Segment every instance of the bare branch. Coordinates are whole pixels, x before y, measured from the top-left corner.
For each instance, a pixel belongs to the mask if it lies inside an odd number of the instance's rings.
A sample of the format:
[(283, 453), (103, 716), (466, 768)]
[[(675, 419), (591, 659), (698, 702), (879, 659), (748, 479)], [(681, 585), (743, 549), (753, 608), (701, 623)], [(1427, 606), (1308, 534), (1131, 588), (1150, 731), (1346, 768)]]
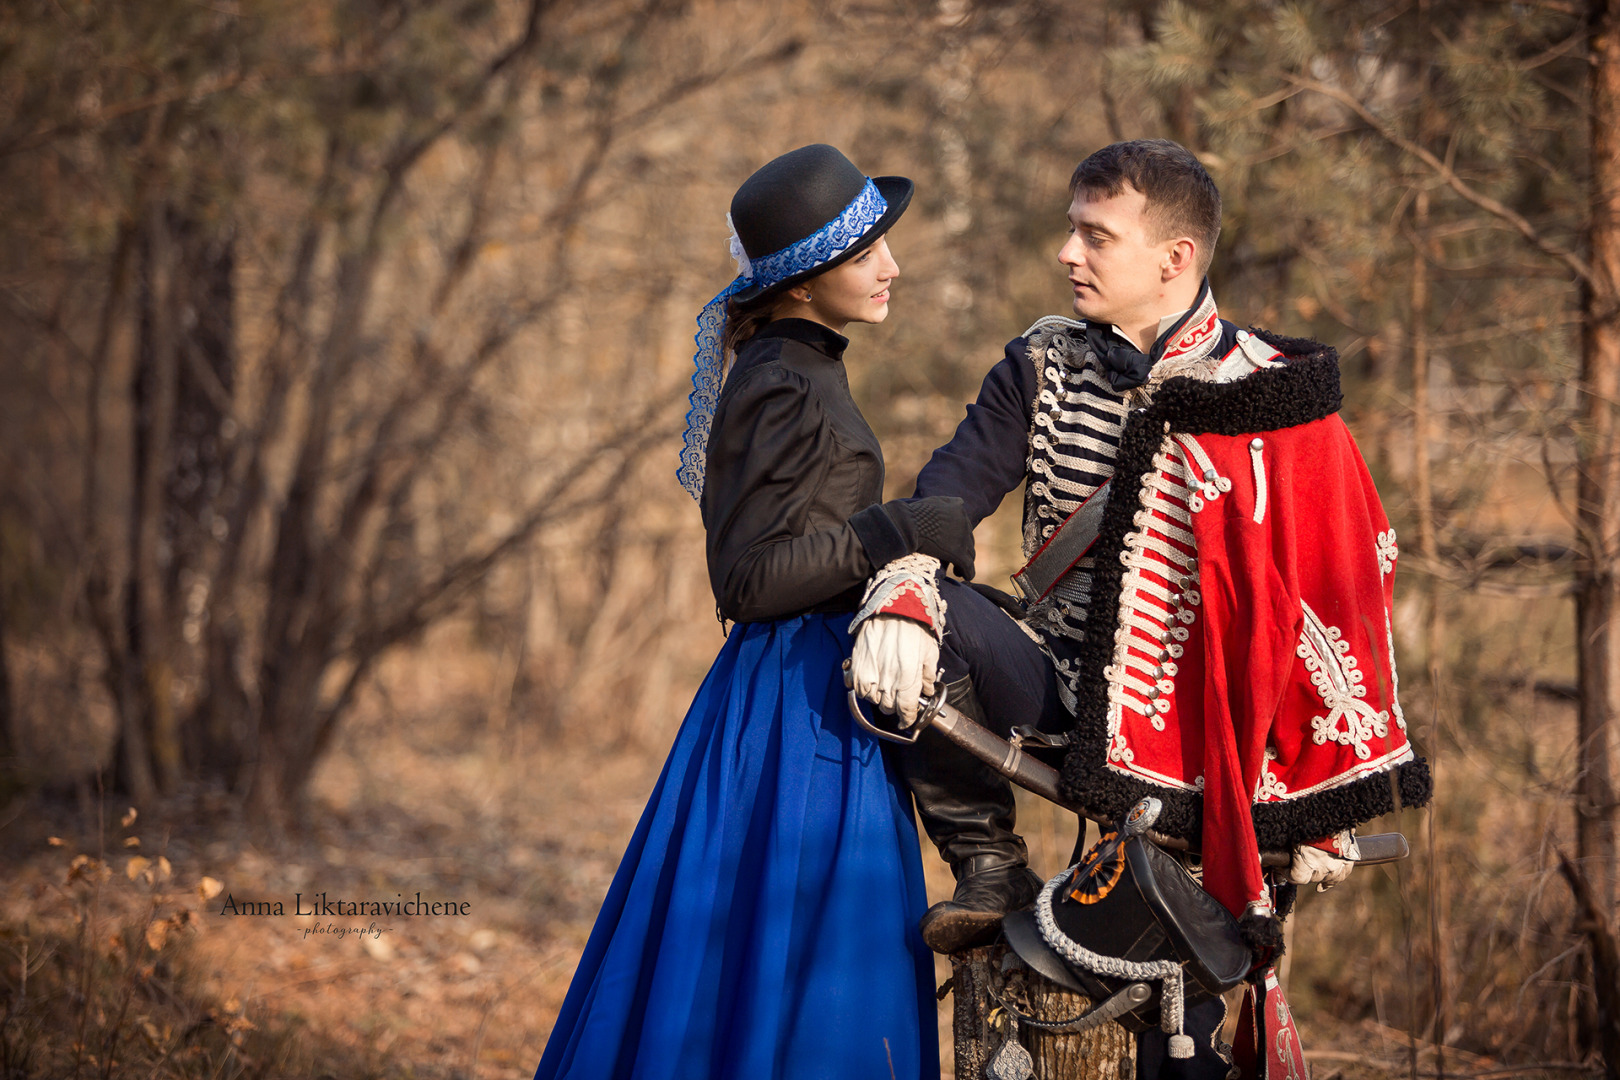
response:
[(1446, 163), (1425, 148), (1406, 137), (1375, 113), (1359, 98), (1338, 87), (1286, 71), (1277, 71), (1278, 76), (1296, 86), (1336, 101), (1352, 111), (1385, 140), (1405, 153), (1420, 160), (1461, 197), (1511, 225), (1532, 246), (1545, 255), (1562, 263), (1583, 283), (1595, 289), (1600, 287), (1589, 264), (1577, 253), (1544, 236), (1533, 224), (1498, 200), (1478, 191), (1464, 180)]
[(493, 80), (536, 47), (540, 39), (540, 20), (557, 0), (530, 0), (523, 33), (489, 63), (484, 72), (448, 111), (426, 131), (399, 148), (383, 168), (387, 180), (374, 205), (367, 233), (366, 247), (371, 248), (379, 241), (381, 224), (393, 201), (402, 189), (406, 177), (417, 162), (441, 139), (457, 127), (483, 100)]
[(201, 80), (195, 84), (171, 86), (136, 99), (111, 105), (91, 115), (81, 116), (69, 121), (38, 129), (5, 145), (0, 145), (0, 157), (28, 151), (57, 139), (93, 130), (122, 117), (182, 101), (194, 101), (243, 86), (251, 86), (258, 79), (250, 79), (244, 72), (236, 72), (229, 75)]
[[(679, 396), (680, 387), (652, 402), (635, 421), (558, 471), (558, 476), (532, 504), (523, 519), (505, 536), (483, 553), (465, 556), (450, 565), (400, 610), (357, 633), (349, 651), (357, 657), (397, 642), (427, 625), (446, 604), (452, 601), (535, 533), (578, 507), (597, 502), (613, 489), (615, 479), (635, 463), (638, 455), (653, 444), (674, 437), (675, 426), (653, 424), (653, 418)], [(563, 502), (594, 465), (613, 457), (619, 459), (615, 475), (597, 485), (598, 490)]]

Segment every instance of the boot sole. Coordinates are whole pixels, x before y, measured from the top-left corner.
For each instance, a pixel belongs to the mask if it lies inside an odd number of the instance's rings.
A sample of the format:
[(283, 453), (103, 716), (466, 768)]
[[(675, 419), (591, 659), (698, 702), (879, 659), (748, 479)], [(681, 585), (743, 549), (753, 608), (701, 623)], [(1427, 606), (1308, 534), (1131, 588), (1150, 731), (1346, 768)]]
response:
[(927, 912), (918, 925), (923, 941), (934, 952), (948, 955), (993, 942), (999, 934), (1003, 913), (999, 912), (959, 909)]

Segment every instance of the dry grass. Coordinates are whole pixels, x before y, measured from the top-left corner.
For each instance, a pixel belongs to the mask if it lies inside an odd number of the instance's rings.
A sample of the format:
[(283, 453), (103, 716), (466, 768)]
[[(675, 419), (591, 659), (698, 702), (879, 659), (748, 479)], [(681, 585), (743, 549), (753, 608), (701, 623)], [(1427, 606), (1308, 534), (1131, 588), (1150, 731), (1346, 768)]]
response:
[[(124, 827), (121, 807), (89, 795), (81, 804), (38, 800), (0, 829), (0, 856), (11, 869), (0, 886), (0, 986), (6, 1010), (0, 1029), (0, 1078), (49, 1076), (238, 1077), (287, 1076), (525, 1078), (531, 1076), (594, 917), (691, 691), (685, 687), (670, 701), (662, 726), (615, 732), (611, 749), (599, 748), (581, 725), (548, 742), (514, 714), (491, 716), (488, 662), (445, 634), (384, 672), (389, 694), (372, 696), (318, 776), (310, 819), (300, 832), (271, 842), (205, 797), (150, 810)], [(1321, 1076), (1409, 1075), (1411, 1042), (1402, 1030), (1411, 984), (1422, 994), (1425, 927), (1418, 909), (1402, 918), (1400, 881), (1389, 871), (1362, 871), (1348, 888), (1306, 898), (1299, 911), (1291, 993)], [(438, 918), (319, 918), (295, 913), (295, 901), (324, 892), (331, 897), (465, 901), (468, 914)], [(1076, 835), (1073, 819), (1030, 797), (1020, 813), (1036, 869), (1049, 874), (1065, 865)], [(1449, 1052), (1448, 1071), (1476, 1075), (1526, 1056)], [(282, 915), (221, 914), (225, 901), (283, 903)], [(952, 881), (930, 852), (924, 856), (931, 896), (945, 896)], [(941, 1050), (949, 1077), (949, 998), (941, 1007)], [(1461, 898), (1488, 895), (1488, 882), (1465, 879), (1455, 886)], [(1419, 1072), (1433, 1071), (1434, 1052), (1419, 1042)], [(1484, 1034), (1469, 1030), (1464, 1044), (1489, 1052)], [(378, 937), (357, 932), (373, 924), (392, 927)], [(1509, 958), (1516, 973), (1536, 950)], [(1491, 1018), (1462, 1012), (1471, 1027)], [(334, 925), (350, 933), (311, 932)]]

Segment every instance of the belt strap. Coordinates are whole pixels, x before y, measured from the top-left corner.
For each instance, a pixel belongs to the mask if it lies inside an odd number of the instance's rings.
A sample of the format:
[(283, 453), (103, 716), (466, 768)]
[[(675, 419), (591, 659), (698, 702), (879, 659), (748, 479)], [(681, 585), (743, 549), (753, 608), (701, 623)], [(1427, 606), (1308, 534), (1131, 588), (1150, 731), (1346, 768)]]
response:
[(1026, 603), (1033, 604), (1045, 598), (1057, 583), (1087, 552), (1098, 536), (1112, 481), (1103, 484), (1064, 521), (1046, 542), (1011, 579)]

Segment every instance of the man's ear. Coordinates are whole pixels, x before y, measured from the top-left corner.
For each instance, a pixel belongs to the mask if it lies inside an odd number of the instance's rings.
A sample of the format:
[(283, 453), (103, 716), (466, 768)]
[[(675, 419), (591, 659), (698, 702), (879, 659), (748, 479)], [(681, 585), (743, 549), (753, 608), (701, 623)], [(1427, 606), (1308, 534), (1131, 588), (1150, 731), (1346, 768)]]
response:
[(1197, 257), (1197, 244), (1191, 238), (1183, 237), (1173, 242), (1161, 263), (1161, 280), (1167, 283), (1194, 268)]

